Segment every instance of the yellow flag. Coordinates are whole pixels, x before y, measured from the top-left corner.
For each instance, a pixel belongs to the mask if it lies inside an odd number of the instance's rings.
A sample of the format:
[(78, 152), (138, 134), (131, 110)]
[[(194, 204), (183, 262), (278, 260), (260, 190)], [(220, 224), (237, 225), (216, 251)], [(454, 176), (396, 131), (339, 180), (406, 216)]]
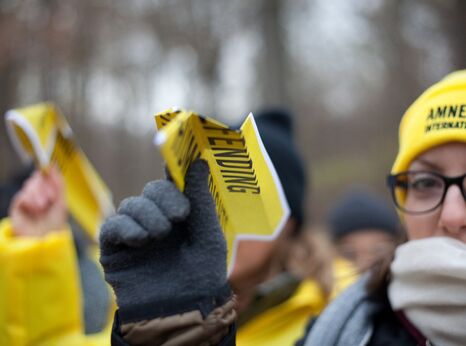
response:
[(191, 162), (198, 158), (206, 160), (210, 168), (209, 187), (216, 205), (216, 210), (227, 241), (228, 251), (228, 267), (230, 271), (233, 267), (237, 243), (241, 239), (271, 240), (276, 238), (289, 216), (290, 211), (280, 182), (274, 167), (262, 143), (252, 114), (249, 115), (239, 130), (234, 130), (216, 120), (203, 117), (191, 111), (175, 111), (170, 110), (155, 115), (158, 132), (155, 139), (175, 183), (182, 192), (184, 188), (184, 177)]
[(81, 226), (94, 240), (97, 235), (100, 225), (107, 216), (114, 212), (111, 193), (81, 149), (76, 143), (71, 129), (66, 120), (53, 103), (41, 103), (35, 105), (11, 110), (6, 113), (6, 120), (8, 132), (13, 143), (20, 156), (26, 161), (34, 160), (37, 166), (42, 169), (46, 169), (51, 163), (56, 163), (64, 177), (66, 200), (71, 214)]

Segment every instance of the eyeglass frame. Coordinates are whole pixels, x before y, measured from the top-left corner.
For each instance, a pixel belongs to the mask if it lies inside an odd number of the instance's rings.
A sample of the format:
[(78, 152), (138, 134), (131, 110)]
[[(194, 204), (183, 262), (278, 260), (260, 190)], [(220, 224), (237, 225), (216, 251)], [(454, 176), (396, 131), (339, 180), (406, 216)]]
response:
[[(463, 197), (466, 202), (466, 191), (463, 183), (466, 177), (466, 173), (460, 176), (452, 177), (445, 176), (439, 173), (430, 171), (422, 170), (413, 170), (411, 171), (405, 171), (395, 174), (389, 174), (387, 177), (386, 182), (390, 190), (393, 201), (396, 207), (401, 211), (408, 214), (416, 215), (425, 214), (433, 211), (443, 204), (446, 194), (448, 190), (452, 185), (456, 185), (459, 187)], [(404, 208), (398, 204), (397, 199), (395, 193), (396, 183), (399, 176), (408, 174), (410, 173), (425, 173), (433, 175), (439, 178), (443, 181), (444, 185), (443, 192), (441, 197), (438, 203), (433, 207), (427, 210), (423, 211), (409, 211)]]

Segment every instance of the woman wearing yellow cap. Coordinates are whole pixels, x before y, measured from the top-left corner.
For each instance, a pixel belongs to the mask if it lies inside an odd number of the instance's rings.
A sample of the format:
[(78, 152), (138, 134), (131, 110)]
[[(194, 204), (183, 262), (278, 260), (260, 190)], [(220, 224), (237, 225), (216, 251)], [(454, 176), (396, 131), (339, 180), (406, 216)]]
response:
[(449, 346), (466, 344), (466, 93), (466, 70), (449, 75), (422, 94), (407, 111), (401, 121), (399, 135), (400, 142), (399, 151), (391, 172), (387, 180), (396, 206), (407, 231), (408, 241), (397, 248), (393, 261), (380, 270), (365, 277), (345, 292), (325, 310), (313, 325), (303, 344), (308, 345), (426, 345)]

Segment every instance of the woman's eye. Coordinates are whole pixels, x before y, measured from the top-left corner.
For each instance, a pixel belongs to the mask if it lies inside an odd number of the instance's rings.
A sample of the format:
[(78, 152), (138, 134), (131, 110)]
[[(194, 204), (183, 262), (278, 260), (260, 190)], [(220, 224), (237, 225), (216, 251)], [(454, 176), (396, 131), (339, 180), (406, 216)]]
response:
[(413, 189), (420, 191), (424, 191), (429, 190), (438, 189), (442, 187), (442, 184), (436, 179), (429, 177), (423, 177), (421, 178), (415, 178), (410, 184), (410, 188)]

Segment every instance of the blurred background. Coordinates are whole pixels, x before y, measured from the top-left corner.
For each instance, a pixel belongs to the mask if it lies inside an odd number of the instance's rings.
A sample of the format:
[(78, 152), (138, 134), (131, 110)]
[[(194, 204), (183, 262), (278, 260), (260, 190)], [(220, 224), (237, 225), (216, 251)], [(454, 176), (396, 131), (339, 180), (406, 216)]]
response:
[[(368, 184), (388, 198), (384, 180), (396, 155), (398, 122), (406, 107), (427, 87), (452, 70), (466, 67), (466, 1), (462, 0), (195, 0), (131, 0), (0, 0), (0, 114), (11, 108), (49, 100), (59, 105), (74, 131), (79, 143), (112, 190), (116, 204), (125, 196), (139, 193), (145, 182), (163, 176), (163, 163), (152, 141), (155, 126), (152, 115), (171, 106), (185, 107), (229, 123), (237, 122), (250, 112), (273, 106), (286, 106), (293, 112), (298, 145), (309, 168), (311, 182), (308, 208), (317, 221), (343, 189), (354, 183)], [(2, 121), (0, 127), (0, 182), (7, 181), (21, 166), (17, 154), (13, 152)]]

